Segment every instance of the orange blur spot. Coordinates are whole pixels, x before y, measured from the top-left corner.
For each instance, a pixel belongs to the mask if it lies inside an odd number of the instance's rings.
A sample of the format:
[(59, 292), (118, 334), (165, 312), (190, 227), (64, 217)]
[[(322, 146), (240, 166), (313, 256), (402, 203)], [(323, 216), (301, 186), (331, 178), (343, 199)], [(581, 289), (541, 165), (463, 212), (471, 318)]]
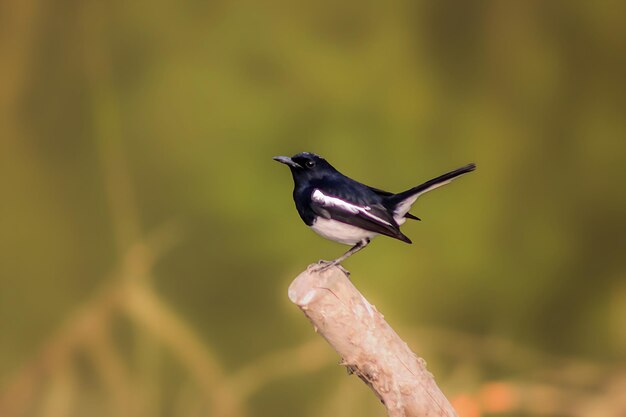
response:
[(517, 391), (511, 384), (504, 382), (494, 382), (483, 385), (479, 393), (480, 402), (487, 413), (501, 413), (510, 411), (516, 408), (519, 402), (519, 396)]
[(481, 417), (481, 412), (480, 407), (477, 400), (471, 396), (466, 394), (459, 394), (452, 399), (451, 402), (455, 410), (456, 410), (460, 417)]

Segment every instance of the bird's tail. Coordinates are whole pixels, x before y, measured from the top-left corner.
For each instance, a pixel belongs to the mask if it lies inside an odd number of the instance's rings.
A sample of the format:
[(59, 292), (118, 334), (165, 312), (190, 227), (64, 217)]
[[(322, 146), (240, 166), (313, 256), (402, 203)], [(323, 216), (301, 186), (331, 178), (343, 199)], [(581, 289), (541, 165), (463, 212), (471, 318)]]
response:
[(388, 197), (387, 199), (387, 203), (394, 213), (394, 217), (404, 217), (408, 212), (413, 204), (420, 195), (446, 184), (450, 182), (454, 179), (464, 174), (475, 170), (476, 166), (473, 162), (465, 166), (449, 172), (421, 184), (408, 190)]

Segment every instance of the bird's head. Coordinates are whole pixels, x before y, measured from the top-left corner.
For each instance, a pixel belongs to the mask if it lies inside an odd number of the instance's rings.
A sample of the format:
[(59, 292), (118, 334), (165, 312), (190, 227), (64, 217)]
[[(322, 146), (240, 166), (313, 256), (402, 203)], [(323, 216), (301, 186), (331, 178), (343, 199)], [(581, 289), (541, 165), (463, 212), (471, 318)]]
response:
[(336, 171), (323, 157), (309, 152), (301, 152), (292, 157), (280, 156), (274, 157), (273, 159), (284, 164), (288, 165), (296, 182), (301, 181), (321, 178)]

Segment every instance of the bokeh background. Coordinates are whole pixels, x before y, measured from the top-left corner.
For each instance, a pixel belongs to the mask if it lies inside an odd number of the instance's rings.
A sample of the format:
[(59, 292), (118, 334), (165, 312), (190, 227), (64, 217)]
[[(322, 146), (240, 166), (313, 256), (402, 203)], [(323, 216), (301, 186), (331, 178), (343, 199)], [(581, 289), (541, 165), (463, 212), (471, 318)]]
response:
[(287, 169), (270, 158), (306, 150), (322, 154), (343, 172), (373, 186), (400, 191), (473, 160), (479, 170), (419, 200), (413, 212), (424, 220), (403, 226), (413, 245), (382, 238), (345, 263), (355, 283), (421, 357), (462, 416), (626, 416), (626, 143), (626, 39), (624, 2), (457, 1), (142, 1), (22, 0), (0, 2), (0, 416), (62, 416), (181, 417), (384, 416), (384, 409), (362, 383), (336, 365), (339, 359), (285, 296), (289, 282), (309, 263), (338, 256), (346, 247), (321, 239), (302, 225), (291, 200), (292, 181)]

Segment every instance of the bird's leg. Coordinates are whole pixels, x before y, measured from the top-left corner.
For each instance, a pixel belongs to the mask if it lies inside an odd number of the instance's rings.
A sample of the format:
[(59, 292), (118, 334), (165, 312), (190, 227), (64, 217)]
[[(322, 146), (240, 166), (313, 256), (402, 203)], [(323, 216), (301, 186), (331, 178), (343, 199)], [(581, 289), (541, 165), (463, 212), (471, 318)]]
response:
[(319, 266), (315, 268), (315, 271), (318, 272), (325, 270), (333, 266), (338, 265), (352, 255), (366, 247), (370, 242), (370, 238), (365, 238), (360, 241), (342, 255), (334, 260), (330, 261), (320, 261)]
[(370, 242), (370, 238), (365, 238), (359, 242), (347, 251), (341, 256), (330, 262), (331, 265), (335, 265), (339, 264), (344, 261), (349, 257), (359, 251), (366, 247)]

